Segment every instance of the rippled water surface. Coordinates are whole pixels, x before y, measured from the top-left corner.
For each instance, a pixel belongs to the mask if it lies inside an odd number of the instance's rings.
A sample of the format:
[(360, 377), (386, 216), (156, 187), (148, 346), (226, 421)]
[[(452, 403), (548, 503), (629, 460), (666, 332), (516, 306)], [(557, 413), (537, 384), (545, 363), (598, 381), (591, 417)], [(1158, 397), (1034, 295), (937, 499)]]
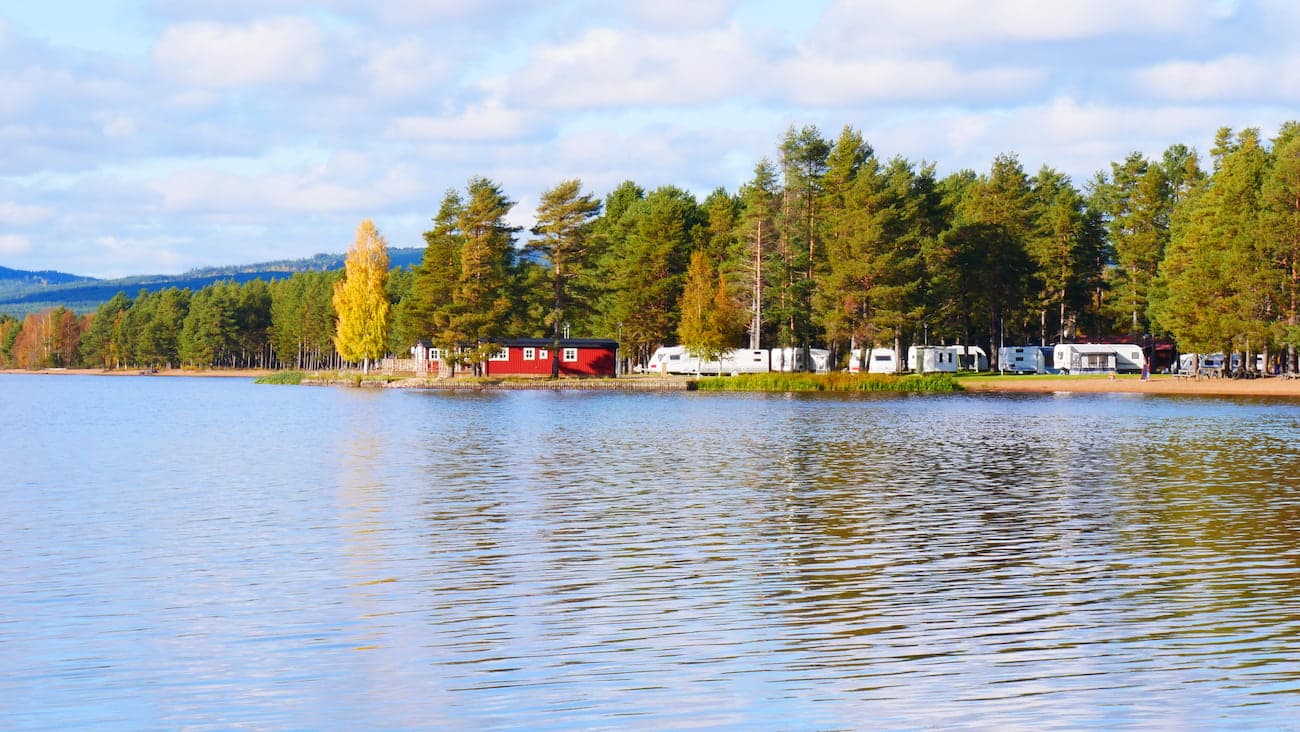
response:
[(0, 726), (7, 729), (562, 729), (1273, 728), (1300, 727), (1300, 403), (1101, 395), (830, 398), (769, 395), (562, 393), (429, 393), (257, 386), (243, 380), (3, 376), (0, 389)]

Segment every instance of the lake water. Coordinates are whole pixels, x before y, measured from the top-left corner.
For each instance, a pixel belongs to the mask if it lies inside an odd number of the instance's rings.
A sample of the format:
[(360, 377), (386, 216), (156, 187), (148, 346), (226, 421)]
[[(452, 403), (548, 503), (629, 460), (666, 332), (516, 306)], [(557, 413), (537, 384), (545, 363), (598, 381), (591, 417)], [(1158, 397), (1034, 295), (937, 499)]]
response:
[(1300, 720), (1300, 402), (1131, 395), (977, 395), (846, 397), (677, 393), (521, 392), (453, 393), (261, 386), (239, 379), (0, 376), (0, 727), (7, 729), (528, 729), (1295, 728)]

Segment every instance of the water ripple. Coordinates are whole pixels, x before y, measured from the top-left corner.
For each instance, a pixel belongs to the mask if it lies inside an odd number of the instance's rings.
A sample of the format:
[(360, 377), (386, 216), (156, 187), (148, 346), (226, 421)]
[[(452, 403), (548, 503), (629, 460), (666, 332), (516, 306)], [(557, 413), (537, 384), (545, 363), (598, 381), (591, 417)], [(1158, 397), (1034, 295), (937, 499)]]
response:
[[(402, 394), (340, 390), (279, 390), (197, 380), (1, 380), (0, 424), (37, 411), (56, 416), (0, 446), (11, 476), (1, 488), (0, 715), (8, 728), (459, 728), (602, 729), (699, 727), (832, 729), (933, 727), (1082, 728), (1286, 727), (1300, 714), (1300, 505), (1297, 407), (1286, 402), (1170, 399), (1122, 395), (862, 397), (562, 393)], [(82, 448), (57, 455), (48, 447), (60, 439)]]

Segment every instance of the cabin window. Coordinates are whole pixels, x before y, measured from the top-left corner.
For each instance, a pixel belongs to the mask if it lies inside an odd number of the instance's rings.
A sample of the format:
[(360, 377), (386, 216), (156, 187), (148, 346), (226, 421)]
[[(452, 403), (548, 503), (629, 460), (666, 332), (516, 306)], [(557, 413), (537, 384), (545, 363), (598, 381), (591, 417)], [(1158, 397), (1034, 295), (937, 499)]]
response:
[(526, 347), (523, 350), (523, 360), (527, 361), (531, 361), (535, 360), (535, 356), (536, 348)]
[(505, 361), (509, 360), (509, 348), (507, 347), (501, 349), (490, 356), (489, 361)]
[(441, 360), (441, 350), (437, 348), (433, 348), (429, 350), (429, 360), (434, 361)]
[(548, 349), (537, 349), (537, 360), (549, 360), (549, 354)]
[(562, 360), (566, 362), (574, 362), (578, 361), (578, 349), (574, 348), (564, 348), (562, 354)]

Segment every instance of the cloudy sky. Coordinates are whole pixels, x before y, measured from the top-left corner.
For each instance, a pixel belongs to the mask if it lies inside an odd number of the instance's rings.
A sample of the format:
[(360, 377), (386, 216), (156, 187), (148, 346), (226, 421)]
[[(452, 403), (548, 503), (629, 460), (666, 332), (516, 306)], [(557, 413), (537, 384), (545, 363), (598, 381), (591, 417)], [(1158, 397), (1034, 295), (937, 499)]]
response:
[(1266, 136), (1300, 111), (1300, 7), (1292, 0), (653, 0), (642, 3), (578, 0), (8, 0), (0, 6), (0, 265), (109, 277), (345, 251), (361, 218), (373, 218), (393, 246), (418, 246), (444, 192), (478, 173), (496, 180), (517, 203), (513, 222), (528, 225), (540, 191), (575, 176), (599, 197), (629, 178), (647, 188), (674, 183), (702, 196), (719, 185), (735, 191), (791, 125), (816, 125), (831, 139), (847, 124), (861, 130), (880, 155), (935, 162), (941, 175), (966, 167), (984, 171), (999, 152), (1015, 152), (1030, 172), (1047, 163), (1081, 183), (1133, 149), (1154, 156), (1175, 142), (1207, 150), (1218, 127), (1259, 127)]

